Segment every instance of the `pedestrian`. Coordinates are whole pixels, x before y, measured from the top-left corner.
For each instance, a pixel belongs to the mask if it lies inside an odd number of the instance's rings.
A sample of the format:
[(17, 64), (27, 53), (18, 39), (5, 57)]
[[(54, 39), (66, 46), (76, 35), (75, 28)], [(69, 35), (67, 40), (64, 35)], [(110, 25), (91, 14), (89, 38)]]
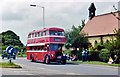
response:
[(72, 61), (77, 61), (77, 57), (78, 56), (74, 55), (73, 54)]
[(85, 51), (83, 47), (82, 54), (82, 62), (86, 61), (85, 60)]
[(85, 57), (86, 61), (89, 61), (89, 53), (88, 49), (85, 49)]
[(112, 64), (114, 62), (112, 58), (110, 56), (108, 63), (108, 64)]

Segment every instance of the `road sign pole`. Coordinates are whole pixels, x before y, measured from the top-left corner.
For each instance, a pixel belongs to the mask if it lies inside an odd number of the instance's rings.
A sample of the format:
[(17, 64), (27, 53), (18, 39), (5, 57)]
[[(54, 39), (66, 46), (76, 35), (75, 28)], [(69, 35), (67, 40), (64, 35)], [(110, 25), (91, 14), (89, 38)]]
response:
[(11, 58), (9, 60), (10, 63), (12, 63)]

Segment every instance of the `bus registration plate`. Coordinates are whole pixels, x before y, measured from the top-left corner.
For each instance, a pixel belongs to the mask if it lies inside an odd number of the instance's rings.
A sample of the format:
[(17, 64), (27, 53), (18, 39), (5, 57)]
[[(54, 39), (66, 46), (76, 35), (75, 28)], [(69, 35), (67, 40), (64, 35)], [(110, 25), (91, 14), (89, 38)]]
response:
[(56, 58), (60, 59), (63, 57), (59, 56)]

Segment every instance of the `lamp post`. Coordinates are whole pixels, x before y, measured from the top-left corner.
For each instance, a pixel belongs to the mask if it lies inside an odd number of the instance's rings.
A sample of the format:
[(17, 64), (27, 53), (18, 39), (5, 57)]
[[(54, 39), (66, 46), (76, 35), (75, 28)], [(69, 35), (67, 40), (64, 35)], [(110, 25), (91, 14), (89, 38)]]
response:
[(36, 7), (41, 7), (43, 10), (43, 29), (45, 26), (45, 7), (37, 5), (31, 5), (29, 6)]

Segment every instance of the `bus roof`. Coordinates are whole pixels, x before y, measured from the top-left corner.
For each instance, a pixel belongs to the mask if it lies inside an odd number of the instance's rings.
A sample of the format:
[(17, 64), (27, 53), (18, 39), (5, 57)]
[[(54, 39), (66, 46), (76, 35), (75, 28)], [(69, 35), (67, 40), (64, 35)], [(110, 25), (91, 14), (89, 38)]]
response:
[(33, 31), (28, 34), (31, 34), (36, 32), (40, 32), (48, 30), (59, 31), (64, 31), (64, 29), (60, 28), (53, 27), (49, 28), (45, 28), (40, 30), (33, 30)]

